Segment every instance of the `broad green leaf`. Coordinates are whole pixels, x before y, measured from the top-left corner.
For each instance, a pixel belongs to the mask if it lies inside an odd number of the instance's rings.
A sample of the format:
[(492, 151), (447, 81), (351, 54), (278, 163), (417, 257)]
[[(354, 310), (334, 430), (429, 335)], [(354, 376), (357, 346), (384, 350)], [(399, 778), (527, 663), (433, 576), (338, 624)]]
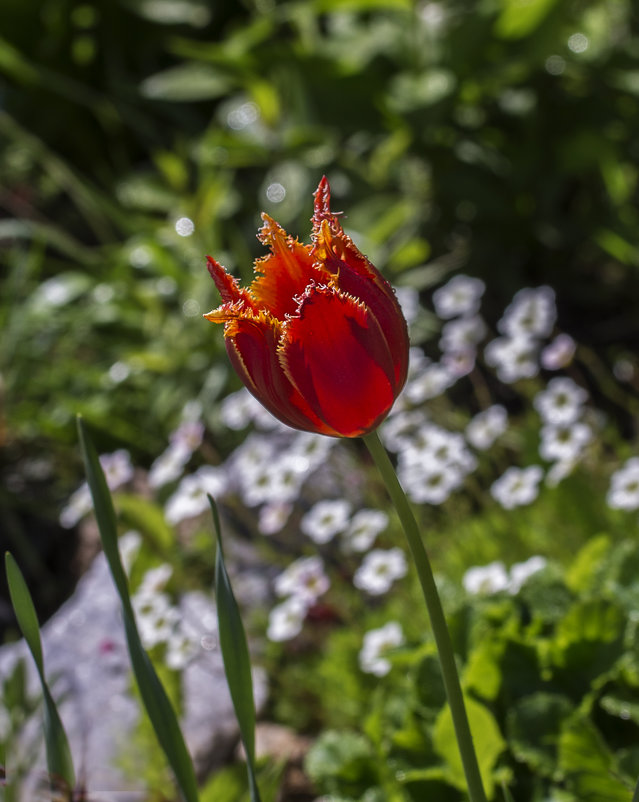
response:
[[(498, 758), (505, 748), (506, 743), (493, 716), (488, 709), (467, 695), (464, 699), (482, 780), (488, 798), (492, 798), (494, 791), (494, 780), (492, 772)], [(451, 781), (460, 789), (466, 789), (466, 779), (453, 724), (450, 708), (446, 706), (436, 721), (434, 729), (434, 746), (439, 755), (446, 760)]]
[(133, 494), (118, 493), (117, 505), (120, 516), (130, 527), (148, 535), (151, 542), (164, 554), (174, 544), (174, 535), (172, 529), (167, 524), (163, 514), (156, 504)]
[(255, 713), (250, 658), (246, 637), (239, 610), (225, 565), (218, 512), (213, 499), (209, 496), (218, 544), (216, 556), (215, 575), (215, 591), (217, 608), (219, 641), (228, 685), (239, 726), (241, 738), (246, 752), (249, 781), (252, 802), (259, 802), (259, 792), (255, 776)]
[(556, 771), (558, 742), (562, 726), (574, 710), (574, 706), (566, 696), (541, 692), (526, 696), (508, 710), (506, 728), (510, 749), (517, 760), (528, 764), (533, 772), (542, 776), (552, 777)]
[(619, 770), (614, 758), (599, 732), (591, 721), (581, 716), (575, 716), (565, 725), (560, 737), (558, 769), (565, 775), (568, 788), (573, 791), (579, 802), (629, 802), (630, 788), (619, 779)]
[(497, 36), (508, 39), (515, 39), (522, 38), (533, 32), (542, 22), (556, 4), (558, 0), (502, 0), (502, 11), (495, 24), (495, 32)]
[(607, 535), (600, 535), (593, 538), (578, 552), (574, 561), (568, 566), (565, 577), (567, 586), (575, 592), (585, 591), (591, 588), (601, 574), (602, 566), (611, 546), (610, 539)]
[(37, 617), (31, 596), (23, 576), (14, 558), (8, 551), (5, 556), (5, 566), (11, 600), (19, 626), (35, 662), (42, 688), (44, 703), (44, 732), (48, 771), (51, 777), (63, 780), (68, 789), (73, 789), (75, 785), (75, 775), (71, 753), (65, 730), (45, 678), (41, 641)]
[(173, 771), (183, 797), (188, 802), (198, 802), (197, 786), (193, 765), (182, 735), (175, 712), (148, 656), (141, 643), (135, 620), (128, 589), (128, 583), (120, 557), (118, 546), (116, 518), (111, 498), (98, 457), (85, 429), (82, 419), (78, 417), (78, 429), (87, 478), (93, 501), (96, 520), (98, 524), (103, 547), (121, 602), (127, 642), (133, 670), (142, 700), (160, 744)]

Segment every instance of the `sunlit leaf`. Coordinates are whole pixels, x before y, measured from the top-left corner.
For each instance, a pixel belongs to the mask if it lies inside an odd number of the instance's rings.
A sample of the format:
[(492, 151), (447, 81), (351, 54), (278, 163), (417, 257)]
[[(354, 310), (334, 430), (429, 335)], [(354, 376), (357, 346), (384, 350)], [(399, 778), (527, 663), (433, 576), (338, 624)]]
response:
[[(483, 784), (488, 798), (491, 798), (494, 790), (494, 780), (492, 772), (498, 758), (506, 747), (506, 743), (493, 716), (488, 709), (467, 695), (464, 699), (476, 754)], [(466, 780), (449, 706), (447, 706), (437, 719), (434, 730), (434, 746), (439, 755), (445, 759), (449, 769), (451, 781), (461, 789), (466, 789)]]
[(233, 84), (227, 74), (210, 65), (199, 63), (185, 63), (146, 78), (140, 85), (140, 93), (149, 99), (184, 102), (204, 100), (219, 97), (227, 93)]

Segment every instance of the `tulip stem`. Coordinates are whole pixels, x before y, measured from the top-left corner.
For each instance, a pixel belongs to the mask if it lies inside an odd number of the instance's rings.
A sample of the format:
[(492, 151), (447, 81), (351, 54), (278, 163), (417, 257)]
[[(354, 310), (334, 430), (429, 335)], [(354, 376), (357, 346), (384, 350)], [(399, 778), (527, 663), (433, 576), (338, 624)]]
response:
[(415, 517), (388, 455), (378, 436), (374, 431), (362, 437), (378, 468), (404, 529), (417, 570), (427, 608), (439, 656), (445, 687), (467, 783), (470, 802), (487, 802), (479, 769), (458, 674), (451, 640), (428, 556), (423, 544)]

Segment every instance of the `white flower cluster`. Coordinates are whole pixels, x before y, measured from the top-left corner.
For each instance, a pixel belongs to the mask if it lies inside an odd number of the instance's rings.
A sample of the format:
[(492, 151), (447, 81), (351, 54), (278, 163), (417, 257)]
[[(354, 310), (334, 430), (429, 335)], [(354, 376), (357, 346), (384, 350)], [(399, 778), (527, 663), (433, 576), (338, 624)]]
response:
[(539, 453), (544, 460), (554, 463), (547, 474), (546, 482), (553, 486), (570, 473), (582, 456), (586, 446), (593, 438), (592, 428), (582, 419), (588, 394), (585, 390), (568, 377), (556, 377), (551, 379), (546, 388), (535, 396), (533, 403), (542, 420)]
[(324, 564), (319, 556), (298, 559), (290, 565), (276, 579), (274, 585), (277, 596), (287, 597), (285, 601), (273, 608), (269, 616), (267, 636), (270, 640), (279, 642), (292, 639), (300, 632), (308, 611), (330, 587), (330, 582), (324, 570)]
[(317, 544), (322, 545), (332, 541), (337, 535), (341, 535), (341, 542), (345, 551), (356, 552), (366, 551), (374, 545), (378, 535), (387, 528), (389, 521), (387, 514), (381, 510), (369, 509), (361, 509), (351, 515), (352, 505), (344, 499), (318, 501), (302, 518), (300, 524), (301, 531)]
[(364, 636), (362, 649), (359, 654), (359, 663), (361, 670), (379, 677), (386, 675), (391, 670), (391, 663), (388, 658), (388, 654), (404, 643), (404, 638), (401, 626), (397, 621), (391, 621), (381, 628), (368, 631)]
[(398, 476), (410, 498), (417, 503), (441, 504), (448, 498), (452, 491), (460, 487), (468, 474), (475, 470), (478, 462), (467, 446), (462, 434), (450, 432), (432, 423), (425, 423), (414, 432), (410, 444), (401, 450), (398, 456)]
[(173, 605), (169, 596), (164, 589), (174, 570), (169, 564), (163, 564), (146, 572), (139, 586), (131, 599), (138, 629), (143, 646), (150, 649), (160, 645), (164, 646), (164, 660), (167, 666), (174, 670), (182, 670), (198, 651), (199, 639), (194, 629), (188, 625), (179, 609)]
[(538, 355), (541, 341), (551, 335), (556, 319), (555, 293), (549, 286), (535, 288), (524, 288), (516, 294), (498, 324), (498, 328), (502, 336), (490, 341), (485, 348), (484, 355), (487, 363), (496, 369), (498, 378), (505, 383), (512, 383), (520, 379), (535, 377), (539, 371), (539, 359)]
[(515, 595), (530, 577), (545, 568), (548, 562), (541, 556), (534, 556), (523, 562), (513, 564), (509, 572), (502, 561), (496, 561), (484, 566), (473, 567), (467, 570), (462, 579), (462, 583), (467, 593), (474, 595), (481, 594), (491, 594), (503, 591)]

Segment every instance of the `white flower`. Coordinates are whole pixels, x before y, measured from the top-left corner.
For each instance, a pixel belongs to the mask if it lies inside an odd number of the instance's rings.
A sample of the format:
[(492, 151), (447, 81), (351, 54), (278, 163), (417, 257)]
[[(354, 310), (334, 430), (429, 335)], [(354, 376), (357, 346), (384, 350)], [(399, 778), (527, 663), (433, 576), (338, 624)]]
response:
[(592, 440), (592, 431), (587, 424), (579, 422), (560, 426), (545, 424), (540, 431), (541, 442), (539, 452), (543, 459), (550, 461), (575, 462), (583, 450), (584, 446)]
[(535, 377), (539, 371), (539, 366), (537, 360), (537, 347), (534, 341), (527, 337), (497, 337), (487, 344), (484, 351), (484, 355), (487, 363), (496, 368), (498, 378), (505, 383), (512, 383), (520, 379)]
[(549, 381), (547, 388), (536, 395), (533, 400), (533, 404), (542, 418), (546, 423), (558, 426), (571, 424), (580, 416), (583, 406), (589, 394), (568, 377), (555, 377)]
[(194, 474), (185, 476), (181, 481), (176, 491), (168, 500), (165, 509), (165, 516), (167, 521), (172, 524), (176, 524), (184, 520), (201, 514), (209, 508), (207, 493), (216, 498), (223, 494), (226, 488), (226, 480), (224, 470), (211, 466), (203, 466)]
[(419, 404), (426, 400), (430, 400), (439, 396), (449, 387), (455, 383), (457, 376), (453, 375), (443, 363), (431, 363), (424, 366), (419, 373), (408, 379), (403, 394), (412, 404)]
[(569, 335), (565, 333), (559, 333), (553, 341), (542, 350), (540, 361), (543, 368), (547, 370), (558, 370), (570, 364), (575, 353), (577, 345), (573, 338)]
[(204, 425), (201, 421), (195, 420), (184, 420), (170, 436), (170, 440), (173, 447), (186, 453), (190, 456), (199, 446), (202, 442), (204, 433)]
[(106, 482), (110, 490), (114, 490), (131, 480), (133, 478), (134, 470), (130, 458), (129, 452), (124, 449), (120, 449), (110, 454), (100, 455), (100, 463), (105, 475)]
[(524, 562), (513, 564), (510, 570), (510, 579), (508, 587), (508, 591), (512, 594), (516, 594), (524, 584), (531, 576), (545, 568), (547, 564), (547, 560), (543, 557), (538, 555), (530, 558)]
[(394, 452), (398, 452), (407, 447), (411, 444), (415, 431), (420, 427), (426, 423), (428, 419), (426, 413), (421, 409), (409, 410), (402, 410), (392, 413), (382, 425), (380, 429), (380, 436), (386, 448)]
[(411, 499), (417, 503), (439, 504), (446, 500), (452, 491), (461, 485), (466, 475), (475, 469), (477, 461), (468, 449), (463, 437), (459, 434), (449, 432), (433, 423), (426, 423), (415, 431), (409, 444), (400, 452), (398, 460), (398, 473), (400, 480)]
[(368, 553), (354, 575), (353, 582), (355, 586), (371, 595), (381, 595), (388, 591), (395, 580), (404, 576), (408, 570), (405, 556), (402, 550), (397, 547), (387, 550), (376, 549)]
[(288, 519), (293, 508), (292, 503), (278, 501), (264, 504), (260, 507), (258, 523), (258, 528), (261, 533), (265, 535), (271, 535), (282, 530)]
[(306, 475), (316, 468), (325, 463), (331, 450), (337, 442), (337, 438), (332, 438), (308, 432), (299, 432), (294, 437), (287, 451), (291, 458), (297, 459), (298, 470)]
[(474, 351), (475, 347), (487, 335), (487, 327), (483, 320), (479, 315), (471, 317), (466, 317), (450, 321), (443, 326), (439, 346), (441, 350), (445, 352), (462, 353), (469, 351)]
[(342, 499), (321, 501), (315, 504), (303, 517), (300, 524), (301, 530), (317, 544), (325, 544), (347, 528), (352, 507), (348, 501)]
[(360, 552), (367, 551), (374, 543), (378, 535), (387, 528), (389, 521), (388, 516), (384, 511), (373, 509), (362, 509), (355, 513), (348, 528), (344, 534), (344, 540), (347, 548), (353, 551)]
[(93, 509), (93, 503), (88, 484), (85, 482), (72, 494), (67, 504), (60, 512), (59, 520), (61, 525), (65, 528), (72, 528), (88, 513)]
[(171, 605), (169, 598), (166, 594), (144, 588), (140, 588), (132, 597), (132, 603), (141, 640), (145, 648), (151, 648), (159, 643), (166, 642), (181, 617), (179, 611)]
[(468, 424), (465, 431), (466, 437), (469, 443), (475, 448), (479, 450), (486, 450), (490, 448), (499, 436), (505, 432), (508, 422), (507, 410), (501, 405), (494, 405), (477, 414)]
[(479, 308), (481, 298), (485, 290), (485, 283), (480, 279), (462, 275), (455, 276), (444, 285), (433, 293), (433, 303), (437, 315), (442, 319), (448, 319), (462, 315), (466, 316), (475, 314)]
[(167, 638), (166, 642), (165, 663), (171, 669), (177, 671), (184, 669), (195, 656), (198, 652), (199, 640), (193, 631), (182, 622), (176, 626)]
[(639, 457), (633, 457), (626, 461), (627, 462), (612, 475), (609, 489), (607, 495), (607, 502), (610, 507), (615, 509), (632, 510), (639, 508)]
[(545, 479), (545, 484), (549, 487), (555, 487), (565, 478), (572, 473), (577, 463), (576, 460), (559, 460), (552, 465), (547, 471)]
[(280, 596), (293, 596), (301, 600), (308, 608), (323, 594), (330, 588), (330, 582), (324, 570), (324, 565), (320, 557), (313, 556), (306, 558), (300, 558), (289, 565), (275, 580), (274, 585), (276, 593)]
[(273, 608), (270, 613), (267, 633), (267, 637), (272, 641), (279, 642), (289, 640), (296, 636), (301, 630), (307, 612), (307, 608), (303, 601), (297, 597), (293, 596), (282, 603)]
[(391, 664), (385, 655), (405, 642), (401, 626), (398, 622), (393, 621), (380, 628), (368, 631), (364, 636), (362, 649), (359, 654), (359, 664), (363, 672), (374, 674), (379, 677), (386, 675), (391, 670)]
[(248, 426), (252, 421), (256, 401), (246, 388), (244, 388), (236, 392), (232, 393), (225, 397), (220, 406), (220, 411), (222, 423), (228, 428), (235, 430), (240, 430)]
[(177, 479), (182, 475), (184, 467), (190, 457), (190, 453), (181, 447), (175, 447), (171, 445), (153, 462), (149, 471), (148, 478), (149, 485), (154, 488), (159, 488)]
[(437, 505), (445, 502), (453, 491), (460, 487), (464, 479), (464, 475), (458, 466), (442, 463), (438, 463), (431, 465), (422, 465), (399, 462), (398, 467), (398, 475), (405, 490), (412, 501), (419, 504), (424, 503)]
[(442, 365), (450, 375), (456, 378), (460, 378), (471, 373), (475, 366), (477, 353), (475, 348), (469, 349), (462, 351), (448, 352), (443, 354), (441, 360)]
[(540, 466), (534, 465), (523, 469), (512, 467), (508, 468), (502, 476), (494, 482), (491, 488), (491, 495), (506, 509), (511, 509), (515, 507), (530, 504), (538, 496), (538, 486), (543, 474)]
[(464, 575), (462, 583), (466, 591), (471, 594), (491, 594), (506, 590), (513, 595), (517, 593), (529, 577), (543, 569), (547, 563), (546, 559), (540, 556), (534, 556), (524, 562), (513, 564), (509, 572), (502, 561), (496, 561), (484, 566), (479, 566), (468, 569)]
[(492, 594), (507, 589), (509, 584), (509, 577), (504, 563), (500, 561), (496, 561), (483, 566), (476, 566), (467, 570), (463, 576), (462, 583), (466, 591), (471, 594)]
[(545, 285), (537, 288), (525, 288), (517, 292), (498, 324), (498, 328), (501, 333), (511, 338), (524, 337), (533, 337), (540, 338), (549, 336), (552, 331), (556, 318), (555, 294), (553, 289)]
[(173, 573), (173, 569), (170, 564), (164, 563), (157, 567), (147, 570), (144, 575), (140, 584), (139, 593), (149, 592), (158, 592), (163, 590)]
[(238, 483), (244, 503), (250, 506), (256, 506), (270, 500), (270, 492), (277, 480), (271, 465), (277, 458), (274, 442), (272, 438), (261, 434), (252, 434), (234, 451), (230, 461), (230, 466), (225, 466)]

